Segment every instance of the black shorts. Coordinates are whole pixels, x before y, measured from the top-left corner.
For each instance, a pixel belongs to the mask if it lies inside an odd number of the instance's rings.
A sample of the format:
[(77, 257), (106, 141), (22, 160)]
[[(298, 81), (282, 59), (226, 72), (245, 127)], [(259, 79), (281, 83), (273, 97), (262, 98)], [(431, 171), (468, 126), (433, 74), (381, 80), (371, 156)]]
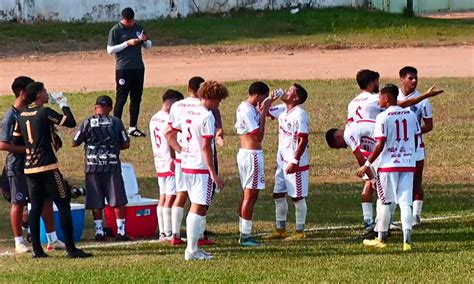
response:
[(12, 176), (8, 176), (8, 180), (10, 188), (11, 196), (11, 204), (16, 204), (25, 205), (27, 204), (28, 190), (26, 179), (26, 176), (23, 174), (19, 174)]
[(59, 201), (63, 201), (70, 202), (71, 196), (71, 192), (66, 186), (64, 182), (63, 177), (59, 169), (53, 169), (53, 170), (31, 174), (26, 174), (26, 180), (28, 187), (28, 191), (30, 200), (48, 199), (52, 199), (54, 202)]
[(86, 209), (101, 209), (105, 207), (104, 199), (106, 198), (109, 206), (114, 207), (122, 206), (128, 203), (122, 176), (120, 172), (114, 173), (86, 173), (85, 177), (86, 197)]

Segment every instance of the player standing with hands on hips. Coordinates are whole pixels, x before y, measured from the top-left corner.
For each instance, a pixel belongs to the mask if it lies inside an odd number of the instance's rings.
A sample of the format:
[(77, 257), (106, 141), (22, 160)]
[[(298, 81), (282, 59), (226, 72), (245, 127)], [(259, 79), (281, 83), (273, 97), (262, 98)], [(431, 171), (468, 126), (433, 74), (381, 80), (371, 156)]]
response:
[(136, 137), (144, 137), (147, 135), (137, 128), (138, 119), (143, 88), (145, 67), (142, 58), (141, 47), (150, 48), (152, 44), (143, 28), (137, 24), (134, 18), (135, 14), (132, 8), (128, 8), (122, 9), (120, 22), (111, 29), (108, 37), (107, 52), (110, 54), (115, 54), (116, 60), (116, 103), (114, 109), (114, 116), (120, 119), (122, 118), (123, 109), (127, 100), (128, 95), (130, 94), (130, 122), (128, 130), (128, 135)]

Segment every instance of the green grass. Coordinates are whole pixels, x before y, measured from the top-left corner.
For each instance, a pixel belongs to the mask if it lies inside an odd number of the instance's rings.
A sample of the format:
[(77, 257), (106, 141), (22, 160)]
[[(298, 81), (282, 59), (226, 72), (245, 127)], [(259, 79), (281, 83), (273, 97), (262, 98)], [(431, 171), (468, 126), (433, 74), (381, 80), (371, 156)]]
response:
[[(473, 162), (470, 156), (474, 134), (472, 98), (473, 79), (440, 78), (421, 81), (419, 89), (423, 90), (434, 83), (446, 90), (446, 94), (431, 100), (434, 109), (435, 125), (433, 132), (426, 136), (427, 154), (425, 181), (426, 200), (423, 217), (449, 216), (453, 219), (426, 222), (414, 231), (415, 252), (406, 254), (401, 251), (401, 232), (395, 232), (388, 249), (383, 252), (365, 250), (355, 238), (361, 233), (360, 182), (355, 176), (356, 163), (349, 150), (329, 150), (325, 144), (324, 133), (329, 128), (344, 125), (347, 102), (358, 92), (353, 80), (323, 80), (301, 81), (311, 94), (306, 106), (311, 118), (311, 171), (307, 221), (308, 240), (294, 243), (270, 242), (257, 249), (242, 249), (236, 244), (238, 228), (236, 207), (240, 194), (235, 158), (238, 148), (238, 139), (233, 128), (235, 110), (239, 102), (245, 98), (245, 93), (250, 81), (227, 83), (231, 95), (222, 105), (226, 146), (219, 149), (221, 169), (228, 185), (217, 197), (209, 212), (208, 223), (209, 229), (218, 233), (216, 238), (218, 245), (209, 249), (218, 259), (203, 263), (188, 263), (183, 260), (184, 249), (153, 243), (90, 249), (97, 257), (86, 260), (65, 260), (58, 251), (48, 260), (35, 261), (26, 256), (0, 257), (0, 281), (118, 281), (135, 282), (220, 281), (313, 282), (317, 281), (366, 282), (370, 279), (393, 282), (403, 281), (472, 282), (474, 221), (472, 198), (474, 191)], [(264, 146), (268, 189), (263, 191), (255, 209), (255, 232), (260, 233), (268, 232), (273, 228), (274, 210), (271, 193), (277, 135), (275, 121), (268, 123)], [(123, 152), (122, 161), (134, 163), (142, 196), (157, 197), (156, 183), (149, 139), (133, 139), (130, 150)], [(63, 174), (77, 184), (82, 184), (83, 151), (71, 150), (68, 142), (59, 154)], [(68, 99), (79, 121), (92, 114), (92, 105), (99, 93), (69, 94)], [(139, 124), (145, 128), (152, 114), (159, 109), (159, 95), (165, 89), (146, 89)], [(0, 252), (13, 249), (7, 213), (9, 207), (6, 202), (0, 202)], [(90, 242), (93, 235), (93, 225), (88, 212), (83, 239)], [(0, 109), (4, 110), (10, 105), (12, 97), (0, 97)], [(75, 132), (62, 129), (60, 134), (65, 142), (70, 141)], [(290, 81), (266, 81), (272, 88), (290, 85)], [(294, 222), (294, 208), (290, 204), (289, 217), (291, 230)], [(349, 226), (341, 229), (322, 229), (329, 226)], [(383, 83), (397, 81), (385, 79)], [(107, 94), (114, 96), (112, 92), (100, 92)]]
[[(448, 20), (413, 17), (347, 8), (332, 8), (330, 9), (303, 9), (299, 14), (291, 15), (288, 10), (276, 11), (262, 11), (258, 12), (242, 11), (221, 15), (196, 15), (181, 19), (161, 19), (150, 21), (140, 21), (158, 46), (191, 45), (255, 45), (270, 49), (286, 46), (315, 46), (324, 48), (371, 47), (415, 46), (430, 46), (472, 44), (474, 36), (473, 20)], [(103, 49), (107, 41), (108, 31), (114, 23), (72, 23), (41, 22), (33, 24), (0, 23), (0, 56), (21, 53), (70, 51)]]

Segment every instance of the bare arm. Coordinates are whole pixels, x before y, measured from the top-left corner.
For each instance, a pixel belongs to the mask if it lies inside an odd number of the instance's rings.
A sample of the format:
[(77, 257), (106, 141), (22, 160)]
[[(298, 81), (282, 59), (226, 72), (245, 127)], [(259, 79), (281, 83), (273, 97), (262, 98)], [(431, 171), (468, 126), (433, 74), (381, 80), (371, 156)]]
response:
[(429, 132), (432, 131), (433, 127), (433, 119), (431, 118), (424, 118), (423, 121), (423, 125), (421, 127), (421, 133), (424, 134)]
[(16, 154), (25, 154), (26, 150), (26, 147), (12, 144), (4, 142), (0, 142), (0, 150), (5, 151), (7, 151)]
[(182, 149), (177, 140), (177, 136), (178, 130), (168, 127), (168, 128), (165, 134), (166, 138), (167, 139), (169, 144), (174, 151), (178, 153), (181, 153)]
[(397, 101), (398, 106), (405, 108), (416, 104), (428, 98), (437, 96), (438, 95), (444, 92), (444, 90), (437, 90), (435, 89), (435, 85), (434, 85), (428, 89), (425, 93), (418, 97), (414, 98), (410, 98), (403, 101)]
[[(294, 154), (294, 159), (298, 160), (299, 161), (305, 150), (307, 146), (308, 142), (308, 135), (299, 135), (298, 138), (297, 144), (297, 148)], [(294, 174), (298, 169), (298, 164), (295, 164), (290, 162), (287, 167), (285, 171), (289, 174)]]
[[(367, 157), (367, 162), (371, 164), (378, 158), (383, 149), (385, 145), (385, 139), (378, 139), (374, 150), (368, 158)], [(361, 177), (365, 174), (367, 174), (371, 179), (373, 178), (373, 174), (369, 167), (365, 166), (365, 163), (364, 165), (360, 167), (357, 173), (357, 176)]]
[(359, 166), (363, 166), (366, 160), (366, 159), (362, 153), (359, 148), (357, 149), (353, 152), (353, 153), (356, 158), (357, 162), (358, 162)]

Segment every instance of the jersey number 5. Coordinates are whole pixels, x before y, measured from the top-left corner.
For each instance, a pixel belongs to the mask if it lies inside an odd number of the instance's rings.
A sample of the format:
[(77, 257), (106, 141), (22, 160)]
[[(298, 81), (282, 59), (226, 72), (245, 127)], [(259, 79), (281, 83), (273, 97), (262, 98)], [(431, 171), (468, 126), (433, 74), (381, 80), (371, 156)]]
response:
[(409, 140), (408, 135), (407, 124), (407, 120), (405, 119), (401, 120), (402, 131), (400, 129), (400, 122), (397, 118), (395, 121), (396, 127), (396, 141), (398, 142), (401, 140), (400, 133), (401, 132), (403, 132), (403, 139), (404, 141), (408, 141)]

